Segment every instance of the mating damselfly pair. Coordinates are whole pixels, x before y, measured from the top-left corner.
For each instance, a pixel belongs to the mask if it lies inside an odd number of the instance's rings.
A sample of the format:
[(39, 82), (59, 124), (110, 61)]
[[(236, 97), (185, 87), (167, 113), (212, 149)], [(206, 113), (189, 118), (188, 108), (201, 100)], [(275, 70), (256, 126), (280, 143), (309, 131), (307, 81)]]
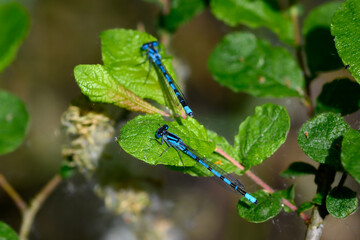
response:
[[(164, 151), (166, 151), (172, 147), (177, 151), (182, 162), (180, 152), (182, 152), (190, 157), (195, 161), (212, 173), (215, 176), (232, 189), (244, 196), (248, 200), (253, 203), (257, 204), (257, 200), (252, 196), (245, 191), (243, 186), (238, 179), (234, 178), (219, 167), (212, 163), (206, 159), (201, 157), (196, 151), (192, 149), (188, 146), (176, 135), (168, 131), (168, 125), (164, 125), (158, 129), (155, 134), (156, 140), (161, 138), (161, 142), (157, 141), (161, 144), (165, 143), (170, 147)], [(178, 100), (184, 109), (187, 115), (191, 117), (194, 115), (192, 111), (186, 102), (184, 96), (165, 67), (162, 63), (161, 58), (159, 51), (159, 43), (156, 41), (146, 43), (141, 46), (141, 50), (147, 53), (146, 59), (150, 61), (150, 70), (153, 63), (159, 69), (167, 81), (170, 87), (175, 94)]]

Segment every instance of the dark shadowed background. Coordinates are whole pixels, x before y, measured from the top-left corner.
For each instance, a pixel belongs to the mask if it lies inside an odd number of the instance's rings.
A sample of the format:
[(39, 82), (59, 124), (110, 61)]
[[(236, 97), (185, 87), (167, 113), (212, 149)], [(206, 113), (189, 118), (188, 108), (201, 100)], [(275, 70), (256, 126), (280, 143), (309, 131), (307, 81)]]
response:
[[(114, 28), (136, 29), (139, 23), (144, 25), (147, 32), (154, 34), (160, 9), (157, 5), (139, 0), (105, 0), (101, 1), (91, 0), (26, 0), (22, 2), (31, 15), (31, 26), (29, 34), (22, 46), (15, 61), (0, 75), (1, 87), (20, 97), (26, 104), (31, 118), (28, 135), (21, 147), (14, 152), (1, 157), (0, 170), (27, 201), (31, 199), (40, 189), (59, 169), (62, 161), (61, 150), (63, 138), (59, 119), (72, 100), (80, 95), (80, 90), (74, 79), (73, 70), (77, 64), (102, 64), (99, 34), (103, 31)], [(164, 239), (206, 239), (210, 240), (229, 239), (303, 239), (306, 228), (302, 220), (293, 213), (282, 213), (272, 220), (259, 224), (249, 223), (239, 217), (236, 208), (238, 196), (225, 190), (207, 179), (198, 179), (172, 171), (161, 166), (149, 166), (127, 155), (114, 140), (107, 150), (119, 167), (119, 172), (126, 171), (129, 175), (145, 177), (161, 183), (151, 195), (151, 201), (157, 204), (138, 226), (129, 223), (123, 218), (112, 213), (105, 208), (102, 200), (93, 193), (94, 181), (86, 179), (79, 174), (63, 182), (47, 200), (38, 214), (33, 227), (30, 239), (59, 240), (72, 240), (157, 239), (145, 233), (155, 228), (164, 232)], [(311, 200), (316, 191), (312, 175), (291, 180), (282, 178), (278, 175), (293, 161), (306, 161), (314, 165), (302, 151), (296, 141), (297, 131), (307, 119), (306, 108), (295, 98), (277, 99), (257, 98), (241, 93), (237, 94), (217, 84), (212, 78), (207, 68), (207, 60), (212, 50), (223, 35), (233, 30), (216, 20), (207, 9), (173, 34), (168, 52), (178, 61), (178, 74), (185, 82), (184, 90), (198, 121), (226, 138), (232, 143), (240, 122), (253, 113), (254, 107), (269, 102), (285, 106), (290, 115), (291, 129), (286, 143), (271, 158), (252, 170), (275, 189), (284, 189), (296, 183), (296, 204)], [(360, 216), (357, 212), (343, 220), (327, 217), (322, 239), (360, 239)], [(20, 214), (10, 198), (0, 188), (0, 218), (18, 231), (20, 224)], [(244, 176), (240, 178), (250, 193), (260, 188)], [(345, 118), (351, 125), (358, 127), (360, 116), (359, 112)], [(325, 1), (301, 1), (305, 7), (304, 15), (313, 7)], [(276, 37), (264, 29), (256, 29), (255, 34), (270, 37), (276, 45)], [(319, 80), (312, 86), (315, 98), (326, 78)], [(350, 176), (345, 184), (359, 193), (360, 188)], [(144, 233), (135, 235), (134, 231)]]

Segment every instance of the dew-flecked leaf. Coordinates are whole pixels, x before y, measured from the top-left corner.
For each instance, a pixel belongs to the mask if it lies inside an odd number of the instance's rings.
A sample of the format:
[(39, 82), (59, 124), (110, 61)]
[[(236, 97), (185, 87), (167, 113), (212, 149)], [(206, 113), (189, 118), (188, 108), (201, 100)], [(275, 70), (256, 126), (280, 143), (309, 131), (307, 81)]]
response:
[[(127, 153), (149, 164), (155, 165), (160, 164), (183, 167), (184, 166), (194, 166), (196, 162), (192, 158), (181, 152), (182, 163), (178, 153), (175, 148), (170, 148), (165, 142), (161, 146), (155, 139), (155, 134), (157, 129), (166, 123), (169, 127), (168, 131), (176, 135), (183, 140), (183, 142), (191, 148), (195, 150), (200, 154), (205, 157), (211, 154), (215, 148), (215, 144), (208, 139), (205, 128), (192, 118), (188, 118), (184, 120), (179, 120), (181, 123), (165, 121), (160, 115), (146, 115), (144, 116), (139, 116), (128, 122), (122, 127), (118, 141), (120, 145)], [(169, 149), (165, 151), (168, 147)]]
[(91, 101), (98, 102), (111, 103), (123, 108), (133, 111), (137, 111), (147, 113), (157, 113), (164, 114), (162, 111), (154, 107), (130, 91), (126, 89), (115, 80), (109, 73), (107, 68), (101, 65), (79, 65), (75, 67), (74, 72), (75, 78), (83, 94), (87, 95)]
[(279, 39), (289, 44), (294, 44), (294, 28), (292, 23), (291, 18), (287, 12), (281, 12), (269, 5), (268, 1), (260, 0), (255, 1), (251, 0), (211, 0), (210, 4), (211, 10), (215, 17), (223, 21), (227, 24), (231, 26), (235, 26), (239, 24), (243, 24), (247, 26), (252, 28), (265, 27), (269, 29), (278, 35)]
[(19, 47), (27, 35), (30, 23), (29, 17), (26, 9), (16, 2), (9, 2), (11, 3), (1, 4), (0, 2), (0, 49), (0, 72), (2, 72), (12, 61), (15, 57)]
[(343, 143), (342, 141), (341, 161), (344, 168), (359, 184), (360, 182), (360, 134), (358, 131), (351, 129), (344, 136)]
[(254, 204), (250, 202), (245, 198), (241, 198), (238, 203), (238, 212), (240, 216), (250, 222), (259, 223), (264, 222), (274, 217), (279, 214), (282, 209), (282, 199), (281, 194), (276, 192), (271, 195), (261, 190), (250, 194), (258, 200), (258, 204)]
[(360, 0), (347, 0), (339, 7), (332, 18), (331, 27), (331, 32), (335, 39), (335, 45), (339, 55), (342, 61), (347, 68), (357, 81), (360, 84), (360, 58), (357, 49), (360, 48), (359, 36), (360, 38)]
[(253, 34), (244, 32), (235, 32), (225, 36), (213, 51), (209, 59), (208, 67), (215, 80), (220, 84), (225, 86), (236, 92), (243, 91), (258, 97), (264, 97), (268, 96), (275, 97), (303, 97), (304, 93), (304, 78), (300, 68), (291, 54), (284, 48), (271, 46), (268, 42), (257, 39)]
[(256, 107), (254, 115), (247, 117), (245, 121), (240, 124), (239, 132), (235, 137), (235, 142), (234, 146), (237, 151), (237, 153), (242, 161), (242, 165), (247, 169), (252, 166), (257, 165), (269, 157), (285, 142), (287, 134), (290, 128), (290, 121), (289, 116), (285, 108), (281, 106), (272, 104), (264, 104), (264, 105)]
[(341, 169), (340, 159), (341, 147), (341, 143), (344, 135), (351, 127), (346, 123), (342, 117), (337, 114), (333, 113), (323, 113), (318, 115), (314, 118), (308, 121), (303, 125), (299, 131), (297, 140), (300, 146), (305, 153), (307, 155), (315, 161), (321, 163), (330, 165), (337, 168), (337, 169)]
[(355, 212), (358, 208), (358, 200), (355, 192), (350, 189), (346, 187), (335, 187), (335, 188), (331, 190), (326, 199), (326, 207), (329, 213), (333, 216), (337, 218), (344, 218), (350, 215)]
[(24, 140), (28, 125), (29, 117), (25, 104), (21, 100), (15, 96), (5, 91), (0, 90), (0, 100), (1, 104), (0, 111), (0, 154), (8, 153), (16, 149), (22, 142)]

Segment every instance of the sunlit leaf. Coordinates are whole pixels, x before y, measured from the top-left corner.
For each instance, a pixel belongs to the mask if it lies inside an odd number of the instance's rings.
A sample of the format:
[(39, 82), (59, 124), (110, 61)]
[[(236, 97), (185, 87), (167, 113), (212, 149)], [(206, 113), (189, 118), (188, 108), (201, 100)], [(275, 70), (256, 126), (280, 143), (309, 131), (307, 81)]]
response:
[(213, 51), (208, 62), (208, 66), (214, 78), (218, 83), (227, 87), (236, 92), (243, 91), (258, 97), (263, 97), (267, 96), (276, 97), (303, 97), (304, 91), (304, 80), (303, 75), (293, 56), (284, 48), (271, 46), (268, 42), (256, 39), (252, 33), (236, 32), (225, 36)]
[(328, 195), (327, 194), (326, 203), (326, 207), (329, 213), (333, 216), (337, 218), (344, 218), (355, 212), (358, 208), (358, 200), (355, 192), (350, 189), (346, 187), (337, 187), (333, 189), (332, 189)]
[(265, 104), (255, 108), (255, 112), (253, 116), (247, 117), (245, 121), (241, 123), (238, 134), (235, 138), (235, 142), (234, 146), (238, 154), (242, 160), (242, 165), (246, 168), (259, 164), (267, 158), (269, 157), (285, 142), (287, 134), (290, 128), (290, 120), (287, 112), (285, 108), (281, 106), (272, 104)]
[(344, 135), (351, 127), (346, 123), (342, 117), (336, 114), (332, 113), (324, 113), (318, 115), (314, 118), (305, 123), (301, 128), (298, 134), (298, 142), (303, 151), (311, 158), (317, 162), (327, 164), (335, 167), (341, 169), (340, 159), (341, 147), (341, 143)]
[(147, 115), (143, 116), (139, 116), (128, 122), (122, 127), (118, 141), (120, 145), (126, 152), (139, 159), (149, 164), (155, 165), (160, 164), (183, 167), (186, 166), (194, 166), (196, 162), (186, 154), (178, 152), (175, 148), (170, 148), (164, 141), (162, 145), (155, 140), (155, 133), (160, 126), (167, 124), (169, 127), (168, 131), (175, 134), (182, 139), (185, 144), (194, 149), (200, 154), (205, 157), (211, 154), (215, 148), (215, 144), (208, 139), (205, 128), (192, 118), (188, 118), (185, 120), (181, 120), (181, 125), (177, 122), (171, 122), (163, 120), (161, 116), (157, 115)]
[(358, 41), (360, 36), (360, 0), (347, 0), (341, 5), (335, 13), (332, 19), (331, 26), (331, 32), (334, 37), (335, 35), (335, 45), (339, 55), (341, 58), (344, 64), (357, 81), (360, 84), (360, 60), (358, 52), (355, 50), (360, 48), (360, 42)]

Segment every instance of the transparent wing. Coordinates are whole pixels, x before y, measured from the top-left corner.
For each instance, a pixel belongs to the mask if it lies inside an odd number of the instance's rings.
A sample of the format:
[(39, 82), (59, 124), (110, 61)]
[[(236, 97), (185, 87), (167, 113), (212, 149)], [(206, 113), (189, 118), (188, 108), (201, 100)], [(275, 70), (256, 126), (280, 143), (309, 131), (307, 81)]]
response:
[[(237, 186), (242, 190), (245, 192), (244, 185), (232, 174), (230, 174), (226, 172), (218, 166), (215, 164), (214, 164), (205, 158), (203, 157), (193, 149), (186, 145), (185, 143), (181, 142), (180, 144), (187, 148), (190, 151), (197, 157), (207, 165), (224, 177)], [(229, 189), (233, 191), (238, 192), (226, 183), (221, 179), (217, 177), (216, 176), (217, 181), (219, 181)], [(200, 167), (208, 171), (212, 174), (215, 175), (215, 174), (211, 172), (207, 169), (200, 163), (197, 164), (197, 165), (200, 169)]]

